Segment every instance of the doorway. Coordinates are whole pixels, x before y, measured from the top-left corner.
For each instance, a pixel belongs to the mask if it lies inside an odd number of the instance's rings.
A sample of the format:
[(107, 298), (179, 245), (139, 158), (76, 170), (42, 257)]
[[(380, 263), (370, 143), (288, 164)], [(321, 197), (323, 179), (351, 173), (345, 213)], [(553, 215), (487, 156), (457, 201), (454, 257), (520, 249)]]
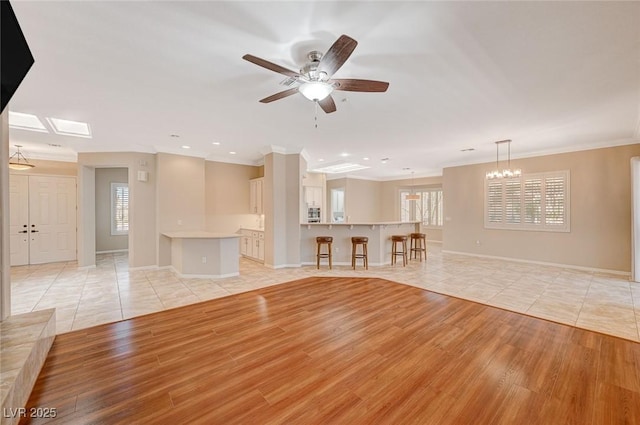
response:
[(62, 261), (71, 261), (76, 259), (76, 177), (32, 176), (11, 174), (10, 182), (10, 265), (38, 264)]
[(95, 168), (95, 253), (107, 253), (124, 252), (128, 250), (129, 210), (128, 168), (115, 167), (111, 168)]

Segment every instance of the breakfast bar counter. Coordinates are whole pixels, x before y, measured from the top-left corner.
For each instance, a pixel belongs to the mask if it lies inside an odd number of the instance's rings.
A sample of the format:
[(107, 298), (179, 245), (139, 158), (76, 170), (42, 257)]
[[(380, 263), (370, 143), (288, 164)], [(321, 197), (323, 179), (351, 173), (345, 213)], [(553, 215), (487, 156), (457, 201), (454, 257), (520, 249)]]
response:
[(351, 265), (351, 237), (358, 236), (368, 237), (368, 261), (370, 266), (390, 264), (391, 260), (391, 235), (408, 235), (415, 232), (419, 232), (420, 223), (416, 221), (410, 222), (377, 222), (355, 223), (301, 223), (301, 264), (316, 264), (316, 236), (333, 236), (332, 251), (334, 265)]
[(198, 277), (219, 278), (239, 276), (239, 234), (218, 233), (202, 231), (163, 232), (163, 235), (171, 239), (171, 266), (178, 275), (186, 277)]

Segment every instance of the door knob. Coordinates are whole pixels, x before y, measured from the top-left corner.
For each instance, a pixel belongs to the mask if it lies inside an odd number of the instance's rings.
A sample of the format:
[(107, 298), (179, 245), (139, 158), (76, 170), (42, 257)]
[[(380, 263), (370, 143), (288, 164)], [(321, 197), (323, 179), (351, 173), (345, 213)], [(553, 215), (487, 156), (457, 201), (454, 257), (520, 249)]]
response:
[(31, 232), (33, 233), (40, 232), (38, 230), (32, 229)]
[(28, 233), (28, 231), (26, 230), (22, 231), (17, 232), (19, 233)]

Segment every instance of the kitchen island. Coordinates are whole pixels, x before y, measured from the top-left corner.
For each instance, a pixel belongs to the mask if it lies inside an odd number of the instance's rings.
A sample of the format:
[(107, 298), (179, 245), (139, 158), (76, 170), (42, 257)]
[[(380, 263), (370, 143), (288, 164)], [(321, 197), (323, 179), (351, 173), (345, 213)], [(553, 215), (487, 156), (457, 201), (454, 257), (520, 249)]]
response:
[[(416, 221), (410, 222), (380, 222), (358, 223), (301, 223), (301, 261), (302, 265), (316, 264), (316, 236), (332, 236), (333, 265), (351, 265), (351, 237), (358, 236), (368, 237), (368, 261), (370, 266), (390, 264), (391, 260), (391, 235), (408, 235), (415, 232), (419, 232), (420, 223)], [(407, 240), (407, 250), (409, 247), (409, 240)], [(326, 263), (325, 259), (321, 265)]]
[(163, 233), (163, 235), (171, 239), (171, 268), (181, 277), (194, 277), (217, 278), (239, 276), (239, 241), (240, 235), (229, 233), (218, 233), (202, 231), (177, 231)]

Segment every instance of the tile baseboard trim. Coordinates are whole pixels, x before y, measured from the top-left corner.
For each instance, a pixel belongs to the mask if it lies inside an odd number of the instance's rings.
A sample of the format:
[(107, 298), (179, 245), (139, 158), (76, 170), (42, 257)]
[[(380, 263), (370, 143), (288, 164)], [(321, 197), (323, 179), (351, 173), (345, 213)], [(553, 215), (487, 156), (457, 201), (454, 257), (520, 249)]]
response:
[(116, 250), (110, 250), (100, 251), (96, 251), (96, 254), (100, 254), (117, 253), (124, 253), (130, 251), (127, 249), (120, 249)]
[(508, 257), (487, 255), (456, 251), (444, 250), (443, 248), (442, 253), (463, 255), (467, 256), (502, 260), (523, 263), (563, 268), (591, 272), (605, 273), (630, 277), (631, 273), (629, 272), (617, 270), (586, 267), (574, 265), (558, 263), (546, 262), (532, 260), (528, 260)]
[(219, 279), (239, 276), (239, 272), (230, 273), (217, 275), (197, 274), (185, 274), (181, 273), (176, 269), (172, 266), (167, 267), (180, 278), (198, 278), (215, 279)]

